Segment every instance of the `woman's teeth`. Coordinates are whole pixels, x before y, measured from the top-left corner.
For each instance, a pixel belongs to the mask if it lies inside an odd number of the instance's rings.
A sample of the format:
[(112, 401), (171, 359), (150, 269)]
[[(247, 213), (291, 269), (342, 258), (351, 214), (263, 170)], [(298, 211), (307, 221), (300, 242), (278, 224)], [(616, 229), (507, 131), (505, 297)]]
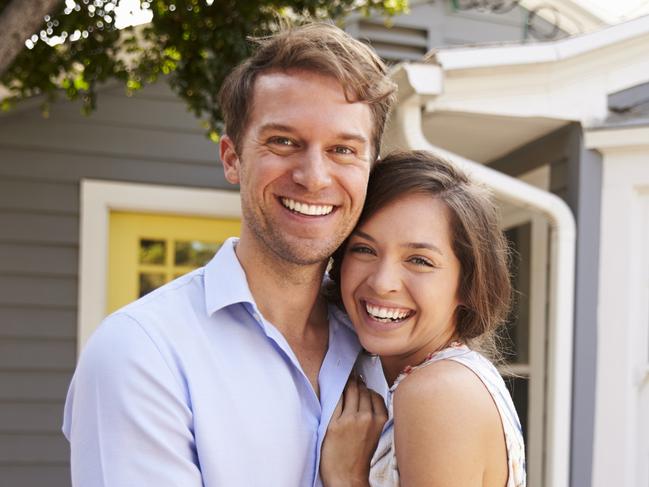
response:
[(306, 203), (302, 203), (288, 198), (281, 198), (282, 204), (287, 208), (297, 213), (310, 216), (316, 216), (327, 215), (333, 211), (333, 205), (311, 205)]
[(365, 303), (366, 310), (368, 314), (374, 319), (381, 322), (395, 322), (403, 320), (411, 315), (411, 311), (406, 309), (381, 307), (372, 305)]

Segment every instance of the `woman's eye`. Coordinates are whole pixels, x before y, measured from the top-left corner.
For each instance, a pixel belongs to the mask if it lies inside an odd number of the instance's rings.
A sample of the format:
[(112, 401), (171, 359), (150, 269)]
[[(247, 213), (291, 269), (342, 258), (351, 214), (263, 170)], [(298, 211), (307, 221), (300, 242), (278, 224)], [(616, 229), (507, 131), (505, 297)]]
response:
[(410, 262), (417, 265), (429, 267), (433, 268), (436, 267), (431, 261), (425, 258), (416, 256), (410, 258), (409, 261)]
[(362, 254), (373, 255), (374, 253), (373, 249), (364, 245), (354, 245), (349, 248), (349, 252), (350, 252), (358, 254)]

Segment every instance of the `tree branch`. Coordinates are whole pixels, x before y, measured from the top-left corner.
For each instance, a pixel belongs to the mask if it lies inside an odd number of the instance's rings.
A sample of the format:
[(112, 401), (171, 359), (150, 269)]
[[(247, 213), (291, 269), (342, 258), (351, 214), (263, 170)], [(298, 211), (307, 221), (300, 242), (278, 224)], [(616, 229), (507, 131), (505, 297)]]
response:
[(0, 41), (0, 76), (9, 67), (15, 58), (25, 47), (25, 41), (43, 24), (45, 15), (52, 12), (62, 0), (13, 0), (9, 4), (3, 11), (0, 17), (0, 33), (2, 33)]

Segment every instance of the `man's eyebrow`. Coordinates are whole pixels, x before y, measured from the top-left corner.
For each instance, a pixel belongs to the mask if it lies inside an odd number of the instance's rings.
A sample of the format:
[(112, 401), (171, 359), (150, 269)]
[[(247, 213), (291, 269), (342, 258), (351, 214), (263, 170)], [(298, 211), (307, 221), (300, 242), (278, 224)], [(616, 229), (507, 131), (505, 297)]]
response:
[[(273, 131), (273, 130), (282, 132), (293, 133), (297, 132), (297, 129), (288, 125), (276, 122), (269, 122), (269, 123), (262, 125), (260, 131), (262, 132), (269, 131)], [(368, 144), (368, 138), (363, 135), (358, 133), (348, 132), (344, 132), (337, 134), (337, 138), (344, 141), (356, 141), (364, 144)]]
[(293, 127), (279, 123), (278, 123), (273, 122), (262, 125), (260, 131), (269, 131), (274, 130), (278, 131), (294, 133), (296, 131)]
[(363, 134), (351, 133), (342, 133), (337, 136), (342, 140), (347, 140), (356, 141), (364, 144), (368, 143), (368, 138), (362, 135)]
[[(443, 256), (444, 254), (439, 247), (431, 243), (425, 242), (409, 242), (399, 245), (402, 247), (413, 249), (425, 249), (430, 250), (439, 254)], [(352, 232), (352, 235), (355, 235), (372, 242), (376, 243), (376, 239), (370, 235), (362, 231), (357, 229)]]

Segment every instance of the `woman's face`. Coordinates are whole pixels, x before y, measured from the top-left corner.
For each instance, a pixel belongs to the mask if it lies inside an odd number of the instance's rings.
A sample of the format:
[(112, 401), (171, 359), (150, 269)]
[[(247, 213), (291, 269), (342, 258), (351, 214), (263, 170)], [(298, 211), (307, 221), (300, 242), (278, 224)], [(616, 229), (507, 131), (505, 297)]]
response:
[(444, 347), (453, 339), (455, 331), (455, 311), (460, 302), (458, 296), (460, 264), (452, 249), (451, 232), (448, 207), (438, 199), (424, 194), (409, 194), (401, 197), (379, 210), (369, 219), (355, 229), (348, 242), (341, 267), (341, 291), (344, 304), (365, 349), (380, 356), (388, 378), (392, 381), (405, 366), (419, 364), (429, 353)]

